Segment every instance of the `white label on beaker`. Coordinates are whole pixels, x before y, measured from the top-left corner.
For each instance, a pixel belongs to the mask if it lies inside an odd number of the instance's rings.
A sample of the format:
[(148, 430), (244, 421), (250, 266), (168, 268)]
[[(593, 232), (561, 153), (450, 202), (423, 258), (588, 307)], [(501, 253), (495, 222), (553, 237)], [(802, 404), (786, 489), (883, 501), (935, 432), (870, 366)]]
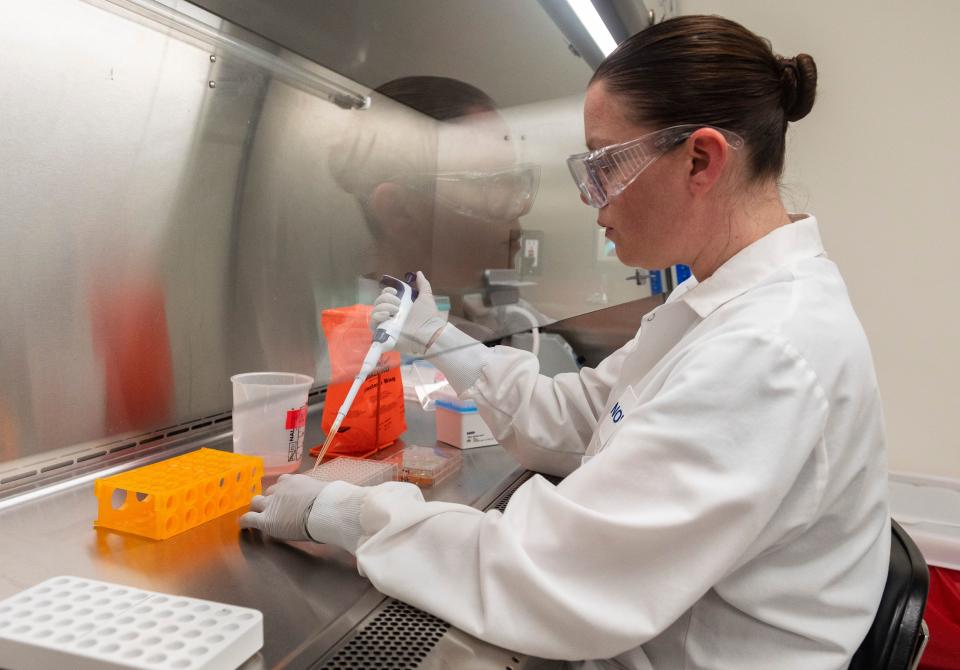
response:
[(286, 429), (288, 432), (287, 458), (288, 462), (297, 462), (301, 459), (303, 442), (307, 415), (307, 406), (305, 403), (302, 407), (289, 410), (286, 417)]

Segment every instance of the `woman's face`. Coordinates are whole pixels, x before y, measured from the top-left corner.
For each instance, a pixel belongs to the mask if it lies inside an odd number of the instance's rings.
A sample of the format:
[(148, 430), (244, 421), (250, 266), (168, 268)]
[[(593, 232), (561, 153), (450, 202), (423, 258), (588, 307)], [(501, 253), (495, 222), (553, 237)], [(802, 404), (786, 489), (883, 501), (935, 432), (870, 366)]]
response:
[[(643, 171), (637, 179), (620, 194), (610, 199), (606, 206), (598, 210), (597, 224), (606, 229), (606, 237), (615, 243), (618, 258), (627, 266), (654, 269), (685, 262), (689, 232), (685, 213), (689, 194), (686, 185), (690, 169), (688, 157), (683, 151), (672, 151), (662, 156)], [(585, 131), (587, 149), (592, 150), (638, 138), (656, 129), (635, 124), (627, 118), (619, 98), (608, 92), (602, 80), (590, 86), (587, 92), (584, 111)]]

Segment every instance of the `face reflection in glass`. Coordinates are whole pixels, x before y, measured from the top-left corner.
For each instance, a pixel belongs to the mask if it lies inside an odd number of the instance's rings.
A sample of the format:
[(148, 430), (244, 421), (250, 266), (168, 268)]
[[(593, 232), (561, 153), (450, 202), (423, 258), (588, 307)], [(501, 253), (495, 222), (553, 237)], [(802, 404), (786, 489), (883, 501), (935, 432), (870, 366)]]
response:
[(511, 268), (520, 230), (520, 218), (531, 210), (539, 184), (539, 166), (517, 163), (509, 128), (497, 112), (484, 112), (442, 124), (439, 130), (437, 172), (432, 178), (434, 205), (434, 275), (438, 283), (451, 289), (463, 291), (480, 288), (483, 269)]
[[(518, 164), (508, 125), (500, 114), (487, 107), (467, 107), (458, 117), (439, 119), (429, 117), (429, 100), (447, 100), (452, 84), (446, 80), (437, 91), (413, 89), (405, 83), (403, 105), (388, 99), (378, 100), (379, 117), (360, 117), (331, 156), (331, 169), (344, 190), (355, 195), (360, 202), (372, 241), (359, 273), (370, 276), (386, 273), (401, 276), (407, 271), (424, 270), (438, 292), (460, 295), (481, 289), (484, 269), (510, 268), (519, 242), (520, 218), (530, 211), (539, 185), (539, 166)], [(422, 78), (414, 78), (418, 87)]]
[(539, 180), (539, 167), (530, 163), (493, 172), (451, 172), (438, 174), (435, 179), (434, 188), (436, 199), (443, 206), (479, 220), (496, 223), (500, 221), (517, 219), (530, 211), (535, 198)]

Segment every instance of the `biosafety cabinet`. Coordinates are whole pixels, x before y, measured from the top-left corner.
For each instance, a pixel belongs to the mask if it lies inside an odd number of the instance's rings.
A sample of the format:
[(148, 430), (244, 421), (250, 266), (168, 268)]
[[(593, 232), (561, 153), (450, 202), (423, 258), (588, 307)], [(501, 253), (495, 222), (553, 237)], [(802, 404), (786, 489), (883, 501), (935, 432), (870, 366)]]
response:
[[(320, 414), (331, 375), (329, 347), (318, 317), (325, 309), (372, 302), (379, 274), (423, 270), (464, 330), (482, 340), (537, 348), (545, 370), (559, 372), (594, 363), (632, 336), (640, 315), (659, 303), (683, 269), (624, 269), (570, 180), (564, 158), (583, 149), (582, 104), (585, 86), (606, 48), (578, 12), (589, 7), (614, 43), (657, 19), (639, 0), (488, 2), (345, 0), (322, 1), (32, 0), (7, 5), (0, 26), (0, 542), (0, 599), (55, 575), (75, 575), (260, 610), (264, 618), (264, 646), (244, 667), (531, 667), (536, 660), (477, 641), (425, 613), (387, 598), (357, 573), (350, 555), (326, 546), (301, 547), (238, 536), (233, 513), (161, 542), (91, 527), (96, 513), (93, 480), (203, 447), (231, 449), (231, 374), (264, 369), (312, 376), (306, 430), (308, 446), (322, 441)], [(528, 476), (499, 446), (464, 451), (462, 473), (426, 492), (428, 497), (486, 508), (501, 505)], [(433, 417), (415, 405), (407, 415), (408, 441), (433, 441)]]

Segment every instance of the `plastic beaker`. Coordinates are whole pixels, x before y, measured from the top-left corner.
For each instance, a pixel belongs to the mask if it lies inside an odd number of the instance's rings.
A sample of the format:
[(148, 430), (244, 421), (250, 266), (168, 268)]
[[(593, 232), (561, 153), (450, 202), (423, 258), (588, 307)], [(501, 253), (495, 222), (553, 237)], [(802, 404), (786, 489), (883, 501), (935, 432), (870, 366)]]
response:
[(231, 379), (233, 386), (233, 437), (234, 453), (261, 456), (264, 461), (264, 475), (269, 476), (292, 472), (298, 469), (301, 459), (307, 412), (307, 396), (314, 379), (306, 375), (294, 373), (270, 372), (235, 374)]

